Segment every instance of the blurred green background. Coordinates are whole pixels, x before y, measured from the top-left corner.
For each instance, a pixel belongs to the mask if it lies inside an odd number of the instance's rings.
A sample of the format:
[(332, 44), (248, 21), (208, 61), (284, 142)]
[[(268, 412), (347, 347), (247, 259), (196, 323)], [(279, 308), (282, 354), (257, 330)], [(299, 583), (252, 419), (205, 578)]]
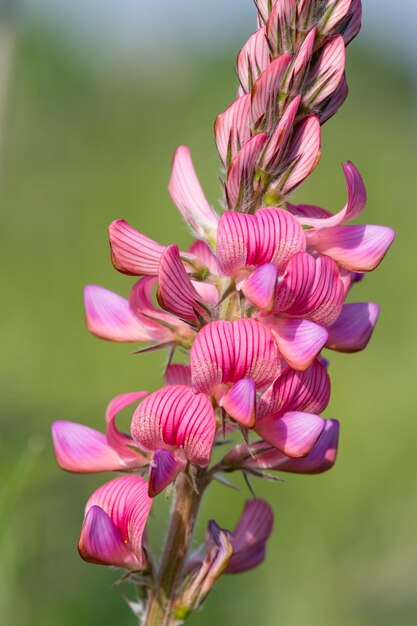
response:
[[(0, 201), (2, 209), (1, 248), (2, 322), (0, 483), (0, 622), (6, 626), (94, 626), (135, 625), (135, 618), (122, 599), (134, 593), (128, 584), (111, 588), (116, 572), (82, 562), (75, 547), (87, 497), (108, 476), (72, 476), (59, 471), (53, 457), (49, 433), (52, 419), (69, 419), (102, 428), (107, 400), (120, 392), (159, 387), (163, 355), (130, 356), (131, 347), (101, 342), (84, 329), (82, 287), (92, 281), (127, 295), (133, 280), (114, 271), (110, 263), (106, 229), (111, 220), (122, 217), (142, 231), (164, 243), (187, 245), (189, 238), (166, 192), (172, 154), (179, 143), (189, 145), (204, 189), (213, 204), (219, 199), (218, 162), (211, 127), (216, 115), (233, 100), (236, 84), (233, 72), (235, 53), (244, 38), (223, 47), (217, 58), (197, 51), (182, 58), (180, 66), (160, 63), (152, 70), (143, 58), (128, 66), (116, 60), (109, 67), (83, 60), (83, 50), (72, 56), (57, 36), (37, 23), (19, 30), (13, 55), (11, 80), (0, 87), (8, 105), (3, 121)], [(415, 152), (411, 78), (403, 62), (362, 41), (349, 48), (348, 77), (351, 97), (323, 131), (323, 161), (295, 197), (337, 211), (346, 199), (340, 162), (350, 159), (358, 166), (367, 183), (369, 202), (363, 221), (390, 225), (398, 231), (395, 244), (381, 267), (355, 288), (354, 299), (378, 301), (383, 311), (370, 347), (360, 355), (330, 355), (333, 395), (326, 415), (339, 418), (342, 425), (339, 459), (333, 471), (317, 478), (286, 475), (284, 484), (255, 483), (257, 492), (271, 502), (276, 513), (276, 525), (265, 564), (252, 572), (222, 579), (202, 610), (189, 619), (190, 626), (218, 625), (310, 626), (414, 626), (417, 622), (416, 356), (417, 352), (415, 279), (417, 215), (410, 190), (415, 182)], [(246, 495), (215, 486), (205, 501), (197, 532), (202, 535), (208, 518), (214, 518), (224, 527), (234, 527)], [(161, 536), (167, 506), (161, 503), (149, 526), (155, 544)]]

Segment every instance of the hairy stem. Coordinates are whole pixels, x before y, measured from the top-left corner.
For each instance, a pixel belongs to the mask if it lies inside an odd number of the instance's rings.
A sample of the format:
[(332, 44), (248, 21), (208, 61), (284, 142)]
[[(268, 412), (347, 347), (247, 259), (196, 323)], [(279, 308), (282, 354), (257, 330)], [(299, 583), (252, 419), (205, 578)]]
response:
[(184, 474), (179, 475), (176, 483), (174, 500), (169, 522), (166, 540), (157, 574), (155, 587), (150, 593), (144, 619), (142, 626), (173, 626), (179, 623), (173, 614), (173, 604), (180, 581), (185, 561), (189, 550), (198, 511), (204, 489), (207, 483), (205, 470), (198, 468), (194, 476), (195, 486), (191, 485)]

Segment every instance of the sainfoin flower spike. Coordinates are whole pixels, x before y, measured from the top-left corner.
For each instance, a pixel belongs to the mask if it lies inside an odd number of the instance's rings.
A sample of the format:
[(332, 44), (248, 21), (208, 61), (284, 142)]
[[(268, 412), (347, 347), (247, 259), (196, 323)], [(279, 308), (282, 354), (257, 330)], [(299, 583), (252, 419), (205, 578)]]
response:
[[(310, 475), (326, 472), (335, 465), (339, 440), (339, 421), (323, 415), (330, 401), (331, 383), (325, 349), (346, 353), (364, 350), (372, 335), (380, 312), (377, 302), (350, 301), (357, 282), (380, 264), (395, 236), (387, 226), (350, 223), (363, 214), (366, 206), (366, 188), (358, 170), (350, 161), (342, 165), (347, 191), (346, 203), (336, 214), (313, 204), (293, 204), (289, 198), (320, 162), (322, 125), (334, 115), (347, 97), (346, 47), (361, 29), (361, 0), (255, 0), (259, 26), (237, 55), (237, 97), (215, 120), (214, 133), (221, 164), (223, 188), (221, 207), (213, 209), (200, 185), (189, 148), (181, 145), (174, 154), (168, 192), (194, 238), (186, 251), (173, 242), (159, 243), (121, 219), (112, 222), (109, 231), (112, 264), (121, 273), (132, 277), (127, 298), (94, 284), (84, 288), (86, 327), (95, 336), (108, 341), (138, 344), (135, 354), (158, 349), (168, 351), (164, 384), (155, 390), (124, 393), (111, 400), (107, 408), (104, 432), (73, 422), (57, 421), (51, 426), (56, 459), (62, 469), (76, 473), (119, 472), (123, 475), (98, 488), (87, 502), (78, 548), (83, 560), (124, 570), (123, 579), (140, 587), (139, 598), (131, 603), (142, 626), (171, 626), (182, 623), (191, 612), (200, 607), (222, 574), (237, 574), (262, 564), (273, 525), (272, 506), (255, 495), (257, 479), (275, 480), (280, 472)], [(235, 488), (234, 475), (241, 473), (252, 493), (234, 530), (223, 529), (215, 520), (209, 520), (204, 543), (191, 553), (193, 534), (201, 500), (213, 481)], [(172, 501), (165, 541), (158, 556), (151, 554), (144, 527), (154, 524), (149, 515), (154, 499), (162, 493)], [(130, 433), (122, 433), (115, 420), (121, 410), (129, 413)]]

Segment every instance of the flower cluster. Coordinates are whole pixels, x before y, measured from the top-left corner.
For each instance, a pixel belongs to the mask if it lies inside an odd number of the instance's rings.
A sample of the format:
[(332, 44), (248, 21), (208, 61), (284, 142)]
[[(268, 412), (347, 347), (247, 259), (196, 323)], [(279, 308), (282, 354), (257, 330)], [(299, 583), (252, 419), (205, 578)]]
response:
[[(389, 227), (370, 225), (345, 225), (365, 210), (366, 194), (362, 178), (353, 164), (342, 165), (348, 194), (345, 206), (336, 214), (315, 206), (290, 204), (287, 196), (310, 174), (319, 161), (321, 127), (339, 108), (348, 93), (345, 76), (345, 47), (360, 30), (361, 0), (257, 0), (258, 27), (237, 57), (238, 97), (215, 121), (215, 139), (224, 171), (224, 210), (220, 216), (209, 204), (198, 181), (188, 148), (180, 146), (174, 157), (168, 191), (196, 239), (187, 251), (180, 251), (177, 245), (164, 246), (139, 232), (123, 220), (114, 221), (109, 228), (112, 263), (119, 272), (138, 277), (127, 300), (97, 285), (85, 289), (86, 324), (92, 334), (110, 341), (145, 343), (142, 351), (169, 348), (165, 385), (156, 391), (123, 394), (112, 400), (107, 409), (105, 434), (78, 424), (55, 421), (52, 432), (58, 465), (71, 472), (119, 471), (125, 474), (98, 489), (88, 501), (79, 544), (80, 555), (87, 561), (145, 572), (150, 568), (144, 531), (154, 497), (184, 475), (192, 484), (198, 467), (208, 480), (238, 470), (247, 475), (271, 478), (266, 470), (316, 474), (331, 468), (336, 459), (339, 429), (338, 421), (321, 417), (330, 399), (330, 380), (322, 348), (351, 353), (366, 347), (378, 317), (378, 304), (367, 302), (345, 303), (352, 285), (380, 263), (395, 236)], [(272, 525), (272, 510), (264, 500), (250, 499), (233, 534), (210, 522), (204, 550), (188, 557), (178, 589), (177, 604), (185, 613), (200, 604), (219, 575), (247, 570), (262, 561)], [(119, 411), (138, 402), (132, 416), (130, 436), (119, 432), (114, 421)], [(213, 447), (234, 434), (243, 438), (210, 468)], [(177, 348), (189, 355), (189, 364), (173, 363)]]

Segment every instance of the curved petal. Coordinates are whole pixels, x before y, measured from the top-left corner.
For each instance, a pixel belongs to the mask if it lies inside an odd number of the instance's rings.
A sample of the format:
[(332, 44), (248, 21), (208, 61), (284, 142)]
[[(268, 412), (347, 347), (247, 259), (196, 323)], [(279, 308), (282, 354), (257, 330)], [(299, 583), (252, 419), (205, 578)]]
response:
[(339, 2), (334, 2), (334, 0), (326, 0), (324, 7), (324, 12), (323, 16), (324, 20), (324, 24), (320, 25), (322, 26), (321, 32), (325, 37), (333, 31), (347, 15), (351, 7), (352, 0), (339, 0)]
[(137, 231), (124, 220), (116, 220), (109, 225), (109, 235), (112, 259), (112, 263), (117, 270), (125, 274), (132, 275), (157, 275), (160, 258), (165, 248), (156, 242)]
[(167, 312), (161, 310), (155, 306), (152, 300), (153, 289), (157, 281), (157, 277), (143, 277), (136, 282), (130, 291), (129, 300), (129, 304), (132, 314), (149, 327), (149, 332), (152, 333), (154, 339), (167, 342), (173, 339), (176, 330), (184, 333), (191, 332), (188, 326), (173, 315)]
[(244, 378), (237, 382), (233, 386), (221, 399), (219, 403), (231, 417), (243, 426), (247, 428), (252, 428), (255, 423), (255, 415), (256, 393), (255, 383), (250, 378)]
[(346, 46), (355, 38), (359, 31), (361, 27), (362, 11), (362, 5), (361, 0), (353, 0), (348, 14), (341, 24), (340, 29), (342, 33)]
[[(55, 455), (58, 465), (66, 471), (77, 473), (90, 473), (121, 470), (126, 470), (130, 465), (116, 453), (114, 449), (107, 441), (105, 436), (101, 433), (84, 425), (66, 421), (55, 421), (52, 425), (52, 435)], [(134, 466), (142, 464), (137, 461)]]
[(94, 285), (87, 285), (84, 290), (85, 311), (87, 328), (93, 335), (109, 341), (126, 342), (151, 341), (155, 336), (152, 325), (148, 326), (146, 322), (140, 320), (132, 314), (128, 301), (124, 298), (102, 287)]
[(184, 470), (186, 465), (186, 461), (176, 456), (173, 452), (162, 449), (157, 449), (154, 453), (150, 467), (148, 483), (149, 481), (149, 488), (148, 492), (150, 497), (154, 497), (164, 490), (168, 485), (174, 482), (180, 471)]
[(325, 101), (321, 104), (319, 113), (319, 117), (321, 125), (322, 125), (332, 117), (338, 110), (342, 105), (346, 99), (349, 91), (345, 75), (344, 75), (335, 92)]
[(321, 253), (329, 256), (346, 269), (357, 272), (365, 272), (374, 270), (385, 256), (395, 236), (395, 232), (390, 228), (382, 226), (368, 225), (354, 225), (350, 226), (337, 226), (317, 231), (307, 232), (308, 243)]
[(327, 228), (339, 225), (344, 222), (352, 220), (358, 216), (364, 209), (366, 205), (366, 189), (362, 178), (358, 170), (351, 162), (342, 165), (343, 171), (346, 179), (347, 195), (347, 201), (343, 209), (334, 215), (320, 208), (306, 205), (293, 205), (287, 204), (288, 210), (299, 218), (300, 222), (305, 225), (314, 227), (316, 232), (323, 228)]
[(328, 329), (328, 338), (326, 343), (326, 347), (341, 352), (357, 352), (363, 350), (368, 343), (375, 327), (379, 314), (379, 307), (376, 303), (368, 302), (363, 303), (355, 303), (345, 304), (339, 317)]
[(290, 136), (293, 130), (294, 123), (299, 107), (301, 100), (301, 96), (297, 95), (292, 102), (288, 105), (270, 138), (262, 156), (261, 167), (269, 172), (280, 166), (282, 157), (287, 147)]
[(205, 242), (201, 240), (195, 240), (189, 249), (189, 253), (198, 258), (204, 265), (208, 269), (210, 273), (216, 275), (217, 273), (217, 261), (216, 257), (209, 246)]
[(320, 123), (316, 115), (310, 115), (300, 122), (296, 127), (290, 142), (287, 155), (285, 157), (285, 172), (282, 178), (275, 185), (283, 196), (287, 195), (292, 191), (308, 177), (319, 162), (321, 154), (321, 136)]
[(183, 385), (191, 387), (191, 370), (189, 365), (177, 364), (172, 364), (167, 367), (165, 374), (166, 385)]
[(237, 72), (241, 87), (245, 93), (250, 94), (254, 83), (264, 71), (270, 63), (270, 55), (267, 41), (265, 35), (265, 27), (261, 27), (250, 37), (239, 53), (237, 60)]
[(328, 337), (328, 333), (326, 329), (314, 323), (304, 319), (294, 319), (278, 317), (273, 320), (272, 324), (268, 322), (268, 326), (274, 334), (280, 353), (290, 366), (297, 370), (305, 370), (311, 365), (317, 355), (324, 346)]
[(218, 227), (217, 255), (220, 274), (234, 276), (240, 268), (250, 266), (257, 266), (272, 263), (280, 270), (284, 269), (294, 254), (305, 250), (306, 245), (305, 234), (297, 220), (290, 213), (276, 207), (258, 209), (256, 215), (248, 215), (232, 212), (225, 212), (222, 216)]
[(273, 513), (271, 508), (265, 500), (259, 499), (251, 499), (246, 502), (240, 518), (234, 530), (231, 534), (231, 539), (233, 547), (233, 554), (225, 571), (228, 574), (237, 573), (251, 569), (259, 564), (264, 560), (266, 547), (266, 543), (272, 531), (273, 525)]
[(227, 179), (225, 189), (227, 202), (229, 209), (243, 212), (247, 212), (250, 208), (253, 199), (254, 179), (257, 164), (263, 147), (268, 138), (267, 134), (256, 134), (247, 141), (242, 147), (239, 152), (231, 163), (227, 173)]
[(133, 439), (142, 447), (149, 450), (155, 450), (159, 448), (167, 450), (183, 449), (186, 457), (191, 463), (195, 463), (203, 467), (209, 463), (211, 451), (215, 435), (216, 425), (212, 404), (206, 396), (200, 393), (193, 393), (188, 387), (181, 385), (173, 385), (161, 389), (148, 396), (139, 406), (134, 413), (131, 426)]
[(284, 453), (288, 456), (297, 458), (305, 456), (314, 446), (324, 427), (324, 420), (320, 417), (314, 414), (295, 411), (290, 411), (279, 417), (266, 417), (256, 424), (255, 431), (268, 443)]
[(177, 245), (172, 245), (167, 247), (161, 258), (159, 269), (159, 300), (162, 306), (181, 319), (188, 322), (196, 323), (200, 317), (208, 320), (209, 316), (207, 310), (202, 305), (200, 296), (194, 288), (184, 268)]
[(109, 445), (113, 448), (129, 467), (135, 467), (147, 464), (149, 460), (146, 455), (132, 449), (131, 447), (135, 445), (131, 437), (120, 432), (117, 428), (115, 423), (115, 419), (118, 413), (128, 406), (147, 396), (148, 392), (141, 391), (122, 394), (115, 397), (108, 405), (106, 411), (106, 439)]
[(279, 94), (284, 85), (284, 79), (288, 68), (292, 59), (291, 55), (283, 54), (273, 61), (269, 65), (255, 82), (251, 92), (252, 96), (252, 105), (251, 109), (252, 121), (254, 125), (258, 124), (262, 117), (262, 130), (270, 130), (275, 127), (276, 121), (275, 117), (272, 112), (276, 111), (276, 104), (279, 98)]
[(82, 527), (78, 545), (79, 554), (86, 561), (95, 564), (138, 570), (143, 568), (143, 564), (131, 551), (122, 536), (120, 531), (106, 512), (98, 506), (91, 506), (85, 517)]
[(230, 163), (236, 156), (242, 147), (251, 136), (250, 122), (251, 96), (248, 94), (242, 96), (236, 100), (222, 113), (216, 118), (214, 129), (217, 148), (224, 167), (229, 167)]
[[(124, 542), (136, 559), (136, 563), (133, 567), (127, 564), (125, 566), (135, 569), (143, 569), (146, 565), (146, 555), (142, 546), (142, 539), (145, 526), (152, 504), (152, 500), (148, 495), (148, 483), (141, 477), (134, 474), (117, 478), (107, 483), (96, 490), (88, 500), (85, 511), (87, 516), (91, 507), (98, 507), (105, 512), (119, 531)], [(82, 557), (88, 556), (87, 547), (85, 543), (86, 534), (82, 531), (79, 544), (79, 550)], [(112, 564), (121, 566), (120, 562)], [(110, 563), (102, 561), (105, 565)]]
[(343, 76), (345, 69), (345, 61), (346, 57), (345, 44), (342, 36), (338, 35), (328, 39), (321, 49), (318, 59), (309, 73), (308, 82), (308, 86), (304, 96), (304, 100), (305, 106), (309, 108), (316, 107), (335, 92)]
[(195, 171), (192, 161), (189, 148), (181, 145), (176, 151), (173, 159), (172, 172), (168, 188), (172, 199), (184, 219), (189, 225), (197, 237), (212, 239), (217, 227), (218, 216), (209, 204), (203, 192)]
[(324, 428), (312, 450), (305, 457), (293, 459), (287, 456), (275, 448), (267, 446), (262, 440), (250, 446), (241, 444), (232, 449), (223, 460), (224, 466), (234, 468), (251, 469), (256, 471), (271, 470), (305, 474), (315, 474), (322, 473), (332, 468), (336, 460), (337, 455), (339, 432), (339, 424), (336, 420), (326, 419)]
[(242, 284), (241, 289), (247, 299), (262, 311), (269, 311), (273, 306), (275, 299), (275, 293), (278, 276), (278, 269), (273, 263), (267, 263), (256, 268)]
[(191, 367), (193, 389), (211, 395), (215, 392), (217, 386), (222, 383), (235, 382), (243, 378), (251, 378), (259, 389), (271, 383), (278, 376), (280, 369), (280, 361), (278, 352), (271, 332), (262, 324), (253, 319), (240, 319), (233, 322), (219, 321), (210, 323), (201, 329), (192, 346), (190, 361)]
[(295, 24), (297, 4), (296, 0), (281, 0), (272, 4), (272, 8), (266, 26), (267, 36), (273, 57), (283, 54), (292, 54), (294, 51), (294, 45), (293, 36), (295, 29)]

